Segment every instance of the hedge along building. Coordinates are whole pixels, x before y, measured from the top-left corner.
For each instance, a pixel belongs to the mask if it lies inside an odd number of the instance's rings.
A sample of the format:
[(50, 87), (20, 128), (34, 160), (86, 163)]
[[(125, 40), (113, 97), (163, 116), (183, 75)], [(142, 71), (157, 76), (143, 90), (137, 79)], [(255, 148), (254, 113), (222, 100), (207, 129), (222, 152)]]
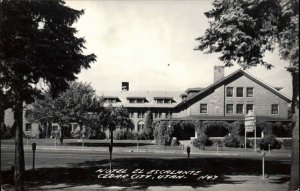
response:
[[(189, 121), (196, 120), (200, 122), (207, 121), (218, 121), (233, 122), (239, 120), (243, 121), (245, 114), (252, 109), (257, 117), (257, 121), (276, 122), (291, 122), (288, 118), (288, 109), (291, 99), (280, 92), (280, 88), (275, 88), (267, 84), (243, 70), (238, 70), (225, 77), (223, 66), (214, 66), (214, 83), (206, 88), (188, 88), (185, 92), (157, 91), (129, 91), (129, 82), (123, 82), (121, 90), (117, 91), (96, 91), (98, 95), (103, 97), (104, 102), (104, 106), (112, 105), (113, 107), (124, 106), (129, 111), (129, 116), (133, 122), (135, 131), (140, 132), (145, 128), (147, 114), (151, 113), (154, 123), (161, 121)], [(38, 137), (39, 132), (37, 124), (30, 124), (24, 117), (23, 129), (26, 134)], [(7, 125), (12, 125), (13, 114), (8, 110), (5, 115), (5, 120)], [(74, 122), (71, 126), (71, 132), (79, 128)], [(193, 131), (189, 136), (197, 136), (197, 132)], [(58, 124), (52, 124), (56, 129)], [(26, 106), (27, 110), (31, 106)]]

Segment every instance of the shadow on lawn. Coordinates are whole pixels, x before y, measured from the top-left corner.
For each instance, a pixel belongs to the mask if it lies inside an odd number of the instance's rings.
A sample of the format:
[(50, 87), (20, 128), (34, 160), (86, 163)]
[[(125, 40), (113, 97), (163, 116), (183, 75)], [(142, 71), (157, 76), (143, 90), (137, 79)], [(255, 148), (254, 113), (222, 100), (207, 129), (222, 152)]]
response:
[[(97, 143), (91, 142), (87, 142), (83, 144), (85, 145), (83, 146), (88, 147), (107, 147), (111, 144), (109, 142), (105, 143), (107, 142)], [(114, 146), (117, 147), (128, 147), (137, 146), (137, 143), (125, 143), (119, 142), (121, 143), (114, 143)], [(71, 142), (67, 143), (64, 143), (64, 145), (73, 146), (82, 146), (82, 142)], [(139, 146), (156, 146), (155, 144), (149, 143), (139, 143)]]
[[(75, 186), (94, 185), (101, 185), (105, 187), (112, 186), (130, 187), (130, 190), (136, 189), (137, 190), (145, 189), (150, 186), (174, 186), (179, 185), (197, 187), (208, 187), (215, 184), (242, 184), (246, 180), (232, 180), (228, 175), (248, 175), (261, 176), (261, 160), (241, 159), (203, 158), (194, 158), (190, 160), (191, 170), (202, 170), (201, 175), (209, 174), (210, 175), (217, 175), (218, 179), (205, 181), (203, 180), (197, 180), (198, 177), (177, 180), (167, 179), (133, 179), (129, 178), (121, 179), (98, 179), (96, 171), (101, 168), (109, 169), (109, 160), (91, 161), (86, 161), (82, 163), (69, 163), (67, 168), (39, 168), (34, 171), (26, 171), (26, 182), (29, 188), (36, 188), (41, 186), (62, 184), (65, 186), (59, 188), (70, 188)], [(142, 158), (123, 158), (119, 159), (114, 159), (112, 165), (114, 169), (127, 169), (131, 172), (136, 169), (145, 169), (146, 172), (154, 169), (167, 170), (187, 170), (187, 159), (179, 158), (174, 159)], [(290, 164), (278, 161), (266, 161), (266, 174), (270, 175), (282, 175), (286, 176), (271, 183), (283, 184), (288, 181), (288, 176), (290, 172)], [(3, 179), (2, 184), (9, 184), (13, 185), (12, 172), (10, 171), (5, 171), (1, 173)]]

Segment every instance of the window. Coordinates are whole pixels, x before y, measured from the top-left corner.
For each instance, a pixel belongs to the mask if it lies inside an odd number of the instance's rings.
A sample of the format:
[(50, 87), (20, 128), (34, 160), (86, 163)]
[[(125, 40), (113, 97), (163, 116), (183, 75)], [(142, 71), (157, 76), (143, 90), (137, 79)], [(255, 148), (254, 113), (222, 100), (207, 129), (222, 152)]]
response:
[(129, 118), (134, 118), (134, 112), (130, 111), (129, 114)]
[(26, 131), (31, 131), (32, 130), (32, 126), (31, 123), (26, 123), (25, 126), (26, 130), (25, 128)]
[(236, 92), (236, 97), (243, 97), (243, 87), (237, 87)]
[(170, 99), (166, 99), (165, 98), (164, 103), (170, 104), (171, 102), (171, 100)]
[(25, 117), (29, 116), (32, 112), (32, 111), (28, 109), (26, 110), (25, 111)]
[(158, 112), (158, 118), (162, 118), (162, 113), (160, 112)]
[(53, 125), (52, 127), (52, 131), (58, 131), (58, 126), (57, 125)]
[(229, 114), (233, 114), (233, 104), (227, 104), (226, 107), (226, 113)]
[(166, 112), (166, 118), (172, 118), (172, 112)]
[(246, 112), (248, 115), (249, 111), (254, 111), (254, 109), (253, 104), (247, 104), (246, 108)]
[(163, 99), (157, 99), (157, 103), (163, 103)]
[(227, 87), (226, 96), (229, 97), (233, 97), (233, 87)]
[(272, 104), (271, 109), (271, 113), (274, 114), (279, 114), (279, 105), (277, 104)]
[(200, 113), (204, 113), (207, 114), (207, 104), (200, 104)]
[(247, 97), (253, 97), (253, 88), (251, 87), (247, 87)]
[(141, 111), (142, 112), (138, 112), (138, 118), (144, 118), (145, 116), (145, 112)]
[(129, 103), (135, 103), (135, 99), (129, 99)]
[(137, 99), (137, 103), (144, 103), (144, 100), (142, 99)]
[(144, 121), (139, 121), (137, 125), (138, 129), (137, 128), (138, 132), (142, 132), (144, 129)]
[(237, 104), (236, 107), (236, 113), (239, 114), (243, 114), (243, 106), (245, 105), (241, 104)]

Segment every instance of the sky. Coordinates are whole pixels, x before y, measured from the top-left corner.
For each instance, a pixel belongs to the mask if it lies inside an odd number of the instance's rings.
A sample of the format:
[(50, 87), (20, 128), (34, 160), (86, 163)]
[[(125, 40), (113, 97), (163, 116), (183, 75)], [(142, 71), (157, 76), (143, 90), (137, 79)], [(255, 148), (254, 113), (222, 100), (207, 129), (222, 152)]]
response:
[[(193, 0), (189, 1), (169, 0), (128, 0), (120, 1), (96, 0), (92, 1), (86, 0), (67, 0), (66, 5), (75, 9), (84, 9), (85, 13), (74, 25), (78, 31), (77, 36), (84, 37), (86, 41), (84, 53), (87, 54), (94, 53), (97, 57), (97, 61), (91, 64), (91, 68), (86, 70), (82, 70), (78, 77), (78, 81), (89, 82), (97, 90), (121, 90), (121, 81), (129, 82), (129, 89), (135, 91), (149, 91), (153, 90), (166, 91), (182, 91), (192, 87), (206, 87), (213, 83), (213, 69), (215, 65), (224, 65), (218, 58), (220, 54), (206, 54), (203, 52), (193, 50), (199, 44), (195, 39), (201, 36), (209, 26), (208, 20), (203, 13), (212, 9), (211, 0)], [(275, 66), (272, 70), (267, 70), (265, 67), (261, 66), (245, 70), (265, 82), (275, 87), (283, 87), (282, 92), (290, 97), (292, 96), (291, 75), (285, 70), (288, 66), (288, 62), (281, 60), (276, 49), (273, 53), (266, 53), (265, 60)], [(235, 67), (225, 68), (225, 75), (232, 73), (240, 67), (234, 66)]]

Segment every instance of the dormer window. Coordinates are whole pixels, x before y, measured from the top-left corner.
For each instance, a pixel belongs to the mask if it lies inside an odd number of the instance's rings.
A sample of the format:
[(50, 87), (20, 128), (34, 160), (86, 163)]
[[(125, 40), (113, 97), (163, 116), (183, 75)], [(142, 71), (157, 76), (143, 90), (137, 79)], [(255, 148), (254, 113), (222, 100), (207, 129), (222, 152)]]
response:
[(149, 102), (145, 97), (127, 97), (128, 102), (131, 103), (137, 103), (141, 104)]
[(103, 100), (104, 103), (114, 103), (121, 102), (119, 98), (117, 97), (104, 97)]
[(172, 97), (154, 97), (154, 101), (155, 99), (156, 103), (161, 104), (169, 104), (176, 103), (173, 99)]

